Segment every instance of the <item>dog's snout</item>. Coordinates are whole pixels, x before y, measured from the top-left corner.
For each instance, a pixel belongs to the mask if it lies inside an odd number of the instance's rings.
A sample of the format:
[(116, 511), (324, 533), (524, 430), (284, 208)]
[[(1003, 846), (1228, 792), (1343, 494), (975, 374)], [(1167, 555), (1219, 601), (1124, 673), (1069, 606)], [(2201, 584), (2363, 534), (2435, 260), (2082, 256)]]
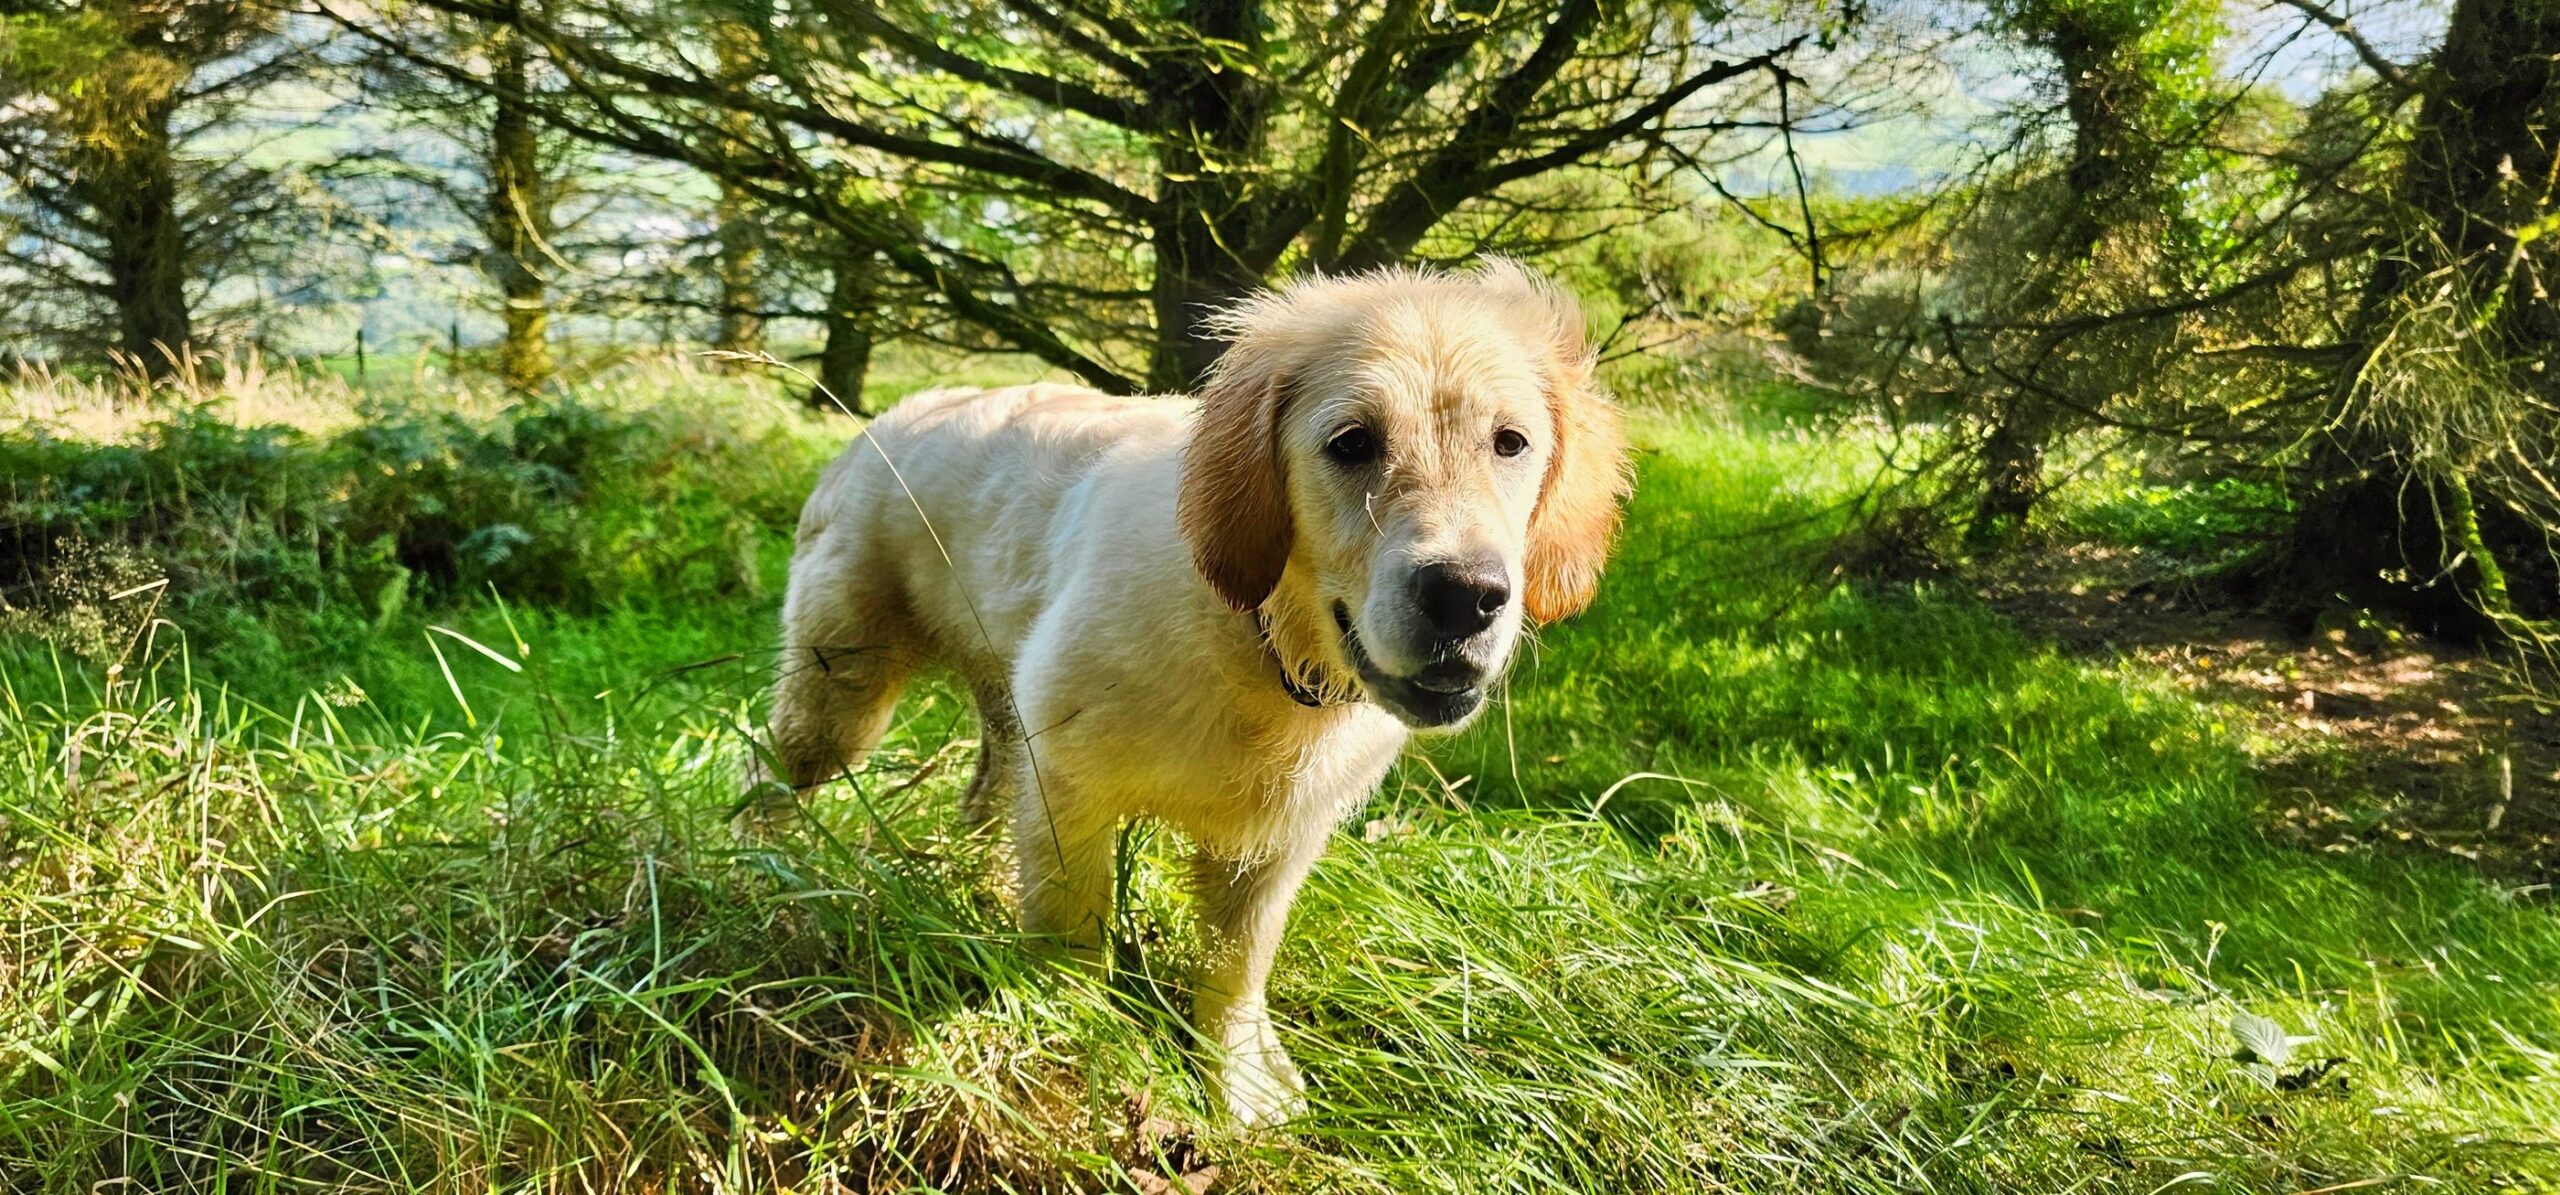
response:
[(1511, 590), (1507, 572), (1497, 559), (1475, 559), (1424, 564), (1416, 572), (1416, 601), (1431, 629), (1443, 640), (1463, 639), (1481, 632), (1494, 623), (1510, 600)]

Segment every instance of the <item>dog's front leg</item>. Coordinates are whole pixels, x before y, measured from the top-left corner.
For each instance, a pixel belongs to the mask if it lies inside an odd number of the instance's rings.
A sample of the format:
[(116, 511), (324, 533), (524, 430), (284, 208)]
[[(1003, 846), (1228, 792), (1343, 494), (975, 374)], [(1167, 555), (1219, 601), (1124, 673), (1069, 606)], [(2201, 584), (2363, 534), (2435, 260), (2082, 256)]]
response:
[(1267, 860), (1233, 861), (1202, 852), (1193, 860), (1204, 938), (1204, 962), (1195, 980), (1194, 1021), (1210, 1054), (1205, 1064), (1213, 1089), (1239, 1124), (1249, 1128), (1276, 1124), (1305, 1109), (1304, 1081), (1280, 1043), (1267, 1008), (1265, 989), (1292, 901), (1325, 843), (1320, 833), (1311, 841)]
[(1062, 943), (1073, 962), (1097, 974), (1104, 970), (1111, 913), (1116, 816), (1112, 810), (1097, 809), (1054, 780), (1044, 790), (1035, 777), (1016, 791), (1013, 830), (1022, 929), (1028, 934), (1052, 937)]

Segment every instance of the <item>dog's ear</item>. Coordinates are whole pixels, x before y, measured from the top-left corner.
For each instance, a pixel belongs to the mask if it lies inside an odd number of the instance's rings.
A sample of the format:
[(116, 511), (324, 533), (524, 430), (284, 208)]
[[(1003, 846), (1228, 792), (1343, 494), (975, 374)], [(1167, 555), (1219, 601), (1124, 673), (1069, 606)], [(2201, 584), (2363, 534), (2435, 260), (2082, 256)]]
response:
[(1267, 297), (1225, 314), (1221, 322), (1237, 334), (1202, 386), (1200, 414), (1184, 451), (1178, 493), (1178, 524), (1189, 543), (1195, 566), (1220, 597), (1238, 612), (1257, 609), (1279, 584), (1294, 544), (1294, 531), (1277, 440), (1279, 419), (1291, 388), (1279, 335), (1255, 333), (1256, 316), (1272, 317), (1277, 300)]
[(1595, 376), (1596, 358), (1587, 341), (1583, 314), (1571, 297), (1516, 264), (1499, 260), (1486, 265), (1479, 278), (1498, 295), (1531, 343), (1539, 346), (1554, 434), (1554, 448), (1526, 536), (1524, 604), (1530, 617), (1543, 624), (1578, 614), (1592, 599), (1621, 518), (1621, 501), (1631, 490), (1627, 448), (1619, 412)]

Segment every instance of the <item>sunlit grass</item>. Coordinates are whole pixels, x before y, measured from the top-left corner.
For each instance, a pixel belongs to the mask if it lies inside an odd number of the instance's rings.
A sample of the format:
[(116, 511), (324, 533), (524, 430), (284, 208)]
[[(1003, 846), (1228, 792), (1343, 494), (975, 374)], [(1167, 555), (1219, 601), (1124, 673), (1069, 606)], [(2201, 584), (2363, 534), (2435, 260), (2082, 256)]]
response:
[[(2304, 853), (2263, 838), (2239, 732), (2165, 682), (2060, 657), (1957, 594), (1806, 588), (1801, 545), (1859, 466), (1828, 436), (1654, 417), (1626, 546), (1591, 614), (1547, 632), (1502, 705), (1463, 738), (1431, 745), (1339, 838), (1299, 906), (1273, 994), (1315, 1104), (1286, 1134), (1240, 1142), (1216, 1127), (1181, 1043), (1187, 917), (1167, 833), (1138, 834), (1121, 974), (1096, 984), (1046, 968), (1012, 936), (994, 844), (950, 833), (969, 724), (947, 686), (922, 686), (868, 774), (823, 795), (817, 832), (774, 851), (742, 849), (729, 834), (771, 627), (771, 587), (568, 614), (478, 599), (192, 638), (170, 626), (121, 673), (22, 638), (0, 659), (0, 1187), (76, 1191), (128, 1176), (138, 1189), (576, 1190), (1103, 1189), (1217, 1165), (1217, 1189), (1713, 1191), (2540, 1190), (2560, 1181), (2560, 933), (2547, 906), (2428, 862)], [(2242, 1062), (2232, 1024), (2245, 1011), (2307, 1038), (2279, 1062)]]

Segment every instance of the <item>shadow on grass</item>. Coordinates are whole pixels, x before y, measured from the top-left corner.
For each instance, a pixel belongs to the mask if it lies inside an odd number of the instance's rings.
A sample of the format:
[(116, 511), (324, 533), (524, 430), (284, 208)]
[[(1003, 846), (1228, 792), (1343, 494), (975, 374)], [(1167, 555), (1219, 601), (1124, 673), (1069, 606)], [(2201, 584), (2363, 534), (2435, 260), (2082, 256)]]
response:
[[(1807, 479), (1825, 469), (1819, 445), (1663, 428), (1647, 461), (1620, 554), (1591, 613), (1549, 632), (1501, 708), (1460, 739), (1426, 748), (1438, 775), (1474, 777), (1457, 792), (1476, 806), (1588, 810), (1606, 793), (1605, 817), (1641, 840), (1665, 834), (1701, 799), (1729, 806), (1755, 825), (1858, 860), (1848, 882), (1897, 892), (1886, 905), (1989, 899), (2047, 909), (2098, 934), (2163, 987), (2203, 999), (2231, 985), (2374, 1004), (2411, 1051), (2452, 1055), (2511, 1031), (2549, 1043), (2560, 1037), (2551, 976), (2560, 975), (2560, 924), (2462, 868), (2419, 859), (2310, 853), (2265, 836), (2252, 817), (2261, 799), (2234, 727), (2165, 679), (2105, 669), (2030, 641), (1969, 596), (1908, 587), (1882, 592), (1845, 589), (1786, 604), (1805, 556), (1787, 550), (1823, 530)], [(1409, 768), (1400, 782), (1428, 799), (1439, 781)]]
[(1025, 948), (988, 879), (991, 843), (948, 833), (953, 789), (921, 765), (958, 754), (944, 718), (912, 717), (866, 773), (833, 787), (806, 833), (769, 848), (740, 846), (725, 827), (739, 790), (738, 744), (717, 718), (602, 715), (544, 730), (529, 710), (519, 733), (365, 726), (316, 701), (279, 713), (138, 678), (116, 699), (51, 700), (2, 675), (0, 854), (12, 863), (0, 908), (0, 1173), (75, 1190), (114, 1178), (161, 1190), (286, 1181), (345, 1189), (496, 1189), (570, 1181), (740, 1189), (792, 1185), (821, 1172), (837, 1181), (972, 1189), (1077, 1185), (1119, 1174), (1105, 1123), (1148, 1075), (1180, 1071), (1170, 1016), (1053, 972)]

